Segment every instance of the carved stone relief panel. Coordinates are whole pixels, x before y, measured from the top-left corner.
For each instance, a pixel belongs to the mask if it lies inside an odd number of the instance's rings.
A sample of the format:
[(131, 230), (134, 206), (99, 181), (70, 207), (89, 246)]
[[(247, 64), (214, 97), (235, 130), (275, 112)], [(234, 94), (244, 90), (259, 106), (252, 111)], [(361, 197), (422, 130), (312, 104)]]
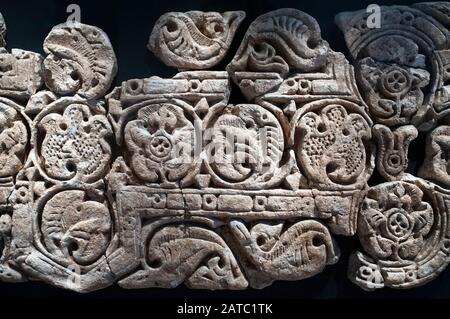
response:
[[(270, 99), (265, 104), (254, 98), (243, 104), (228, 104), (231, 86), (228, 73), (217, 71), (192, 71), (183, 71), (172, 79), (150, 78), (125, 81), (108, 96), (108, 103), (117, 141), (123, 148), (122, 156), (117, 159), (107, 179), (112, 194), (118, 203), (118, 214), (133, 212), (137, 226), (136, 231), (143, 243), (140, 249), (139, 267), (132, 273), (119, 281), (119, 285), (128, 288), (173, 287), (183, 283), (192, 288), (221, 289), (243, 289), (249, 286), (262, 288), (277, 280), (297, 280), (313, 276), (338, 259), (339, 251), (332, 237), (332, 232), (350, 235), (355, 232), (357, 210), (373, 166), (373, 155), (370, 143), (371, 122), (356, 92), (347, 92), (350, 98), (339, 100), (338, 93), (316, 91), (318, 96), (310, 97), (306, 113), (295, 106), (289, 117)], [(280, 19), (281, 27), (273, 30), (274, 37), (282, 37), (290, 23), (304, 24), (302, 18), (311, 21), (311, 29), (320, 38), (317, 23), (310, 17), (296, 10), (279, 10), (264, 16)], [(322, 77), (327, 80), (334, 77), (333, 59), (328, 63), (325, 49), (323, 61), (317, 67), (328, 66)], [(318, 136), (309, 117), (329, 131), (330, 137)], [(266, 22), (261, 17), (253, 23), (248, 32), (257, 32)], [(312, 132), (306, 136), (309, 142), (300, 141), (294, 149), (300, 130)], [(260, 97), (276, 92), (281, 82), (265, 91)], [(303, 154), (300, 143), (310, 143), (311, 152)], [(350, 76), (348, 69), (339, 68), (339, 76)], [(321, 153), (314, 150), (328, 142)], [(313, 62), (304, 72), (314, 71)], [(288, 47), (298, 43), (289, 38)], [(352, 160), (351, 155), (361, 160), (359, 164)], [(284, 50), (275, 42), (273, 49)], [(227, 67), (230, 71), (238, 57)], [(249, 59), (249, 53), (243, 53), (243, 59)], [(314, 169), (323, 174), (315, 177)], [(241, 47), (247, 46), (247, 35)], [(170, 66), (174, 62), (161, 59)], [(340, 131), (337, 137), (334, 131), (337, 127)], [(300, 60), (291, 67), (302, 65)], [(322, 160), (324, 169), (318, 167)]]
[[(448, 14), (450, 6), (449, 2), (434, 2), (405, 6), (380, 7), (380, 27), (368, 28), (369, 13), (365, 10), (338, 14), (335, 21), (344, 34), (346, 42), (355, 64), (355, 79), (375, 123), (372, 129), (377, 147), (376, 169), (386, 181), (369, 189), (358, 214), (358, 234), (364, 253), (356, 252), (351, 257), (348, 275), (351, 280), (367, 291), (382, 287), (407, 288), (424, 284), (435, 278), (449, 264), (447, 222), (450, 212), (447, 206), (448, 194), (446, 137), (449, 133), (446, 127), (448, 112), (446, 56), (449, 50)], [(420, 135), (427, 135), (423, 162), (418, 170), (408, 170), (408, 147)]]
[(6, 26), (5, 21), (2, 14), (0, 12), (0, 49), (3, 50), (6, 45)]
[(87, 99), (97, 99), (102, 97), (108, 90), (117, 71), (117, 61), (112, 47), (107, 35), (99, 28), (74, 22), (74, 25), (68, 24), (59, 25), (53, 28), (44, 41), (44, 50), (47, 55), (42, 63), (44, 80), (47, 87), (56, 94), (63, 96), (78, 95)]
[(358, 227), (359, 236), (362, 246), (369, 256), (359, 252), (355, 253), (350, 259), (349, 277), (364, 289), (371, 290), (385, 286), (397, 288), (410, 288), (428, 282), (439, 274), (447, 265), (449, 261), (449, 238), (447, 220), (449, 209), (447, 205), (448, 201), (448, 191), (425, 181), (415, 178), (410, 181), (399, 181), (380, 184), (370, 189), (364, 202), (359, 216)]
[[(163, 63), (180, 71), (171, 78), (154, 77), (130, 79), (111, 89), (118, 68), (115, 53), (107, 35), (100, 28), (75, 22), (55, 26), (42, 43), (45, 55), (14, 49), (7, 53), (5, 40), (6, 26), (0, 14), (0, 280), (9, 282), (37, 280), (82, 293), (117, 284), (125, 288), (173, 288), (182, 284), (195, 289), (230, 289), (263, 288), (278, 280), (301, 280), (315, 275), (339, 260), (340, 252), (334, 235), (357, 236), (362, 248), (351, 256), (348, 277), (365, 290), (384, 287), (405, 288), (421, 285), (435, 278), (450, 262), (449, 224), (450, 178), (447, 137), (450, 133), (447, 78), (450, 8), (447, 2), (381, 8), (380, 28), (368, 28), (366, 10), (340, 14), (335, 18), (346, 39), (353, 65), (322, 38), (318, 21), (297, 9), (280, 9), (264, 14), (251, 23), (225, 71), (209, 69), (223, 62), (245, 13), (241, 11), (215, 12), (171, 12), (160, 16), (151, 33), (148, 47)], [(425, 157), (420, 169), (409, 169), (410, 144), (421, 135), (427, 136)], [(244, 99), (230, 102), (231, 90), (240, 90)], [(382, 181), (369, 180), (376, 167)]]
[(424, 162), (419, 171), (419, 176), (442, 185), (446, 187), (450, 186), (449, 156), (449, 150), (448, 146), (450, 145), (448, 140), (450, 136), (450, 126), (439, 126), (432, 131), (427, 137), (427, 144)]
[(88, 182), (97, 180), (103, 176), (108, 170), (112, 155), (110, 140), (113, 134), (112, 129), (104, 113), (105, 109), (99, 109), (98, 113), (92, 111), (86, 101), (70, 98), (61, 98), (52, 103), (38, 114), (34, 120), (33, 125), (36, 129), (32, 138), (34, 156), (40, 167), (43, 175), (48, 176), (49, 179), (64, 180), (70, 180), (75, 179)]
[(427, 129), (440, 118), (448, 113), (446, 93), (447, 89), (445, 81), (446, 71), (445, 57), (448, 53), (448, 42), (449, 32), (446, 24), (441, 22), (436, 16), (443, 15), (448, 8), (448, 2), (416, 4), (410, 7), (404, 6), (381, 7), (381, 28), (368, 28), (367, 19), (370, 14), (365, 10), (354, 12), (339, 13), (336, 18), (336, 23), (344, 33), (347, 45), (352, 56), (355, 60), (355, 75), (362, 94), (369, 107), (372, 116), (377, 123), (393, 126), (408, 124), (413, 124), (422, 129)]

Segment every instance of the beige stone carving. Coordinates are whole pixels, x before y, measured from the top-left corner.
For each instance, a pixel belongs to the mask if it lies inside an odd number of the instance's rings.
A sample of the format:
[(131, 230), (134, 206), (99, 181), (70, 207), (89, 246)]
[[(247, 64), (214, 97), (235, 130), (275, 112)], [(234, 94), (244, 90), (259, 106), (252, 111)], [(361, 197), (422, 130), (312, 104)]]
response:
[(7, 30), (5, 21), (2, 14), (0, 12), (0, 50), (2, 50), (6, 45), (6, 32)]
[(399, 180), (403, 175), (408, 165), (408, 149), (410, 144), (418, 135), (417, 129), (412, 125), (401, 126), (392, 131), (389, 127), (381, 124), (376, 124), (373, 128), (373, 134), (377, 144), (377, 169), (384, 178), (388, 180)]
[(328, 187), (335, 184), (342, 185), (358, 183), (360, 179), (365, 180), (368, 161), (364, 142), (370, 139), (370, 128), (364, 118), (360, 115), (355, 113), (349, 115), (343, 106), (338, 104), (335, 105), (331, 104), (317, 111), (304, 111), (297, 125), (300, 135), (296, 149), (299, 161), (311, 181), (323, 187)]
[(237, 29), (245, 16), (244, 11), (231, 11), (222, 13), (212, 12), (190, 11), (185, 13), (177, 12), (166, 13), (159, 18), (154, 27), (149, 39), (148, 48), (167, 65), (182, 70), (194, 70), (207, 69), (213, 67), (221, 61), (225, 55), (233, 39)]
[(150, 238), (146, 248), (146, 257), (147, 264), (145, 268), (120, 281), (120, 285), (125, 288), (140, 288), (155, 287), (172, 288), (177, 286), (184, 281), (189, 288), (212, 289), (241, 289), (246, 288), (248, 284), (240, 269), (238, 264), (230, 249), (221, 237), (213, 231), (200, 227), (185, 225), (169, 225), (159, 229), (153, 229), (153, 234), (149, 234)]
[(448, 113), (448, 88), (446, 84), (447, 74), (446, 70), (448, 51), (448, 39), (449, 35), (447, 23), (443, 17), (448, 17), (449, 2), (432, 2), (414, 5), (410, 7), (402, 6), (381, 7), (380, 28), (370, 28), (366, 22), (370, 14), (365, 10), (341, 13), (335, 17), (338, 26), (344, 33), (346, 42), (351, 54), (355, 60), (355, 69), (356, 79), (373, 118), (375, 122), (389, 126), (412, 124), (426, 130), (440, 118)]
[[(109, 88), (117, 68), (114, 52), (106, 35), (96, 27), (76, 23), (72, 25), (61, 25), (54, 28), (44, 42), (44, 49), (48, 55), (44, 60), (34, 53), (22, 53), (18, 56), (19, 51), (4, 54), (0, 86), (0, 163), (0, 215), (2, 250), (0, 261), (0, 278), (4, 281), (22, 281), (30, 278), (42, 280), (57, 286), (83, 292), (99, 289), (113, 283), (129, 266), (134, 267), (130, 254), (134, 249), (122, 249), (128, 245), (134, 245), (132, 241), (120, 241), (116, 230), (121, 219), (113, 214), (112, 203), (108, 201), (103, 179), (109, 170), (112, 156), (113, 131), (102, 99)], [(41, 69), (48, 90), (36, 91), (41, 87), (31, 80), (40, 79)]]
[(278, 86), (288, 74), (296, 71), (309, 72), (320, 69), (326, 64), (329, 48), (328, 43), (321, 38), (319, 26), (314, 18), (300, 11), (292, 9), (281, 9), (259, 16), (248, 29), (240, 46), (232, 62), (228, 65), (227, 69), (233, 80), (239, 87), (248, 100), (252, 100)]
[[(0, 281), (11, 282), (36, 280), (80, 292), (88, 292), (116, 284), (128, 289), (157, 287), (170, 289), (182, 284), (195, 289), (230, 289), (263, 288), (278, 280), (301, 280), (316, 275), (328, 265), (338, 262), (340, 254), (335, 235), (358, 236), (362, 249), (352, 254), (347, 276), (366, 291), (382, 287), (407, 288), (425, 284), (439, 275), (450, 262), (449, 220), (450, 184), (448, 165), (448, 116), (449, 4), (443, 2), (381, 8), (381, 28), (368, 28), (366, 10), (339, 14), (336, 19), (354, 61), (355, 70), (342, 53), (334, 52), (322, 37), (317, 20), (297, 9), (280, 9), (264, 14), (251, 23), (226, 71), (209, 70), (223, 60), (245, 15), (241, 10), (221, 13), (193, 11), (165, 13), (155, 24), (147, 47), (164, 63), (181, 71), (171, 78), (152, 77), (127, 80), (110, 89), (117, 70), (116, 56), (107, 35), (99, 28), (75, 22), (54, 26), (44, 41), (45, 56), (16, 49), (5, 51), (6, 26), (0, 14)], [(422, 134), (428, 134), (421, 170), (408, 168), (410, 143)], [(233, 82), (246, 99), (229, 102)], [(368, 186), (375, 165), (384, 182)]]
[(419, 176), (424, 178), (441, 184), (447, 188), (450, 187), (449, 153), (450, 139), (450, 126), (440, 126), (435, 129), (427, 136), (425, 156), (424, 162), (419, 171)]
[(104, 114), (93, 114), (88, 105), (81, 101), (66, 98), (57, 100), (40, 112), (33, 123), (37, 130), (32, 140), (37, 160), (45, 173), (50, 179), (67, 180), (75, 178), (84, 181), (94, 181), (106, 174), (108, 169), (112, 152), (109, 140), (112, 135), (112, 128)]
[(0, 178), (2, 177), (15, 176), (23, 166), (29, 134), (26, 127), (25, 120), (21, 115), (20, 108), (14, 103), (6, 99), (0, 99)]
[(48, 88), (55, 93), (62, 96), (73, 95), (77, 94), (86, 99), (94, 99), (102, 97), (108, 90), (117, 71), (117, 64), (115, 55), (110, 42), (106, 34), (99, 28), (74, 22), (70, 24), (62, 24), (54, 27), (47, 37), (44, 42), (44, 50), (47, 55), (42, 64), (44, 80)]
[(421, 179), (414, 178), (407, 181), (400, 181), (381, 184), (370, 189), (361, 209), (358, 224), (359, 238), (368, 256), (357, 251), (350, 259), (349, 278), (364, 289), (371, 290), (382, 287), (407, 288), (417, 286), (428, 282), (437, 276), (449, 264), (448, 235), (447, 217), (450, 211), (447, 205), (448, 191)]
[(26, 101), (32, 95), (38, 91), (43, 84), (41, 67), (42, 59), (40, 54), (19, 49), (12, 49), (10, 53), (6, 50), (6, 24), (0, 12), (0, 97), (10, 98), (22, 102)]
[(280, 165), (284, 150), (284, 143), (283, 132), (280, 124), (274, 115), (259, 105), (247, 104), (240, 105), (229, 105), (223, 108), (217, 108), (210, 116), (205, 126), (207, 131), (211, 133), (204, 137), (206, 157), (205, 165), (208, 173), (216, 184), (222, 187), (244, 189), (255, 189), (268, 188), (279, 183), (290, 174), (295, 165), (295, 160), (291, 160), (291, 153), (286, 165)]
[(37, 92), (42, 85), (41, 66), (42, 58), (39, 54), (27, 51), (17, 49), (13, 49), (10, 53), (0, 51), (0, 71), (2, 75), (0, 78), (0, 96), (17, 100), (20, 102), (26, 101), (32, 95)]
[(125, 128), (125, 142), (128, 151), (132, 169), (140, 179), (150, 182), (158, 182), (162, 184), (179, 181), (189, 173), (195, 166), (195, 159), (191, 156), (195, 149), (191, 149), (195, 142), (195, 137), (194, 124), (187, 119), (182, 108), (176, 105), (167, 103), (168, 104), (156, 104), (147, 106), (139, 110), (136, 120), (128, 122)]
[(81, 190), (67, 190), (56, 194), (45, 204), (42, 214), (41, 229), (43, 237), (43, 241), (47, 249), (51, 254), (68, 261), (72, 260), (80, 265), (89, 264), (96, 261), (105, 251), (109, 243), (112, 224), (108, 208), (103, 204), (98, 202), (85, 199), (85, 193)]
[[(424, 284), (435, 278), (449, 264), (447, 224), (450, 211), (446, 203), (448, 195), (447, 148), (446, 138), (449, 132), (447, 126), (439, 126), (432, 130), (448, 114), (447, 59), (449, 48), (449, 37), (448, 24), (450, 3), (446, 2), (432, 2), (406, 6), (381, 7), (380, 28), (368, 26), (369, 13), (365, 10), (338, 14), (335, 22), (344, 33), (346, 42), (355, 63), (356, 81), (374, 120), (373, 134), (378, 147), (376, 163), (378, 171), (388, 182), (373, 186), (369, 191), (360, 210), (358, 218), (358, 234), (365, 253), (357, 252), (351, 256), (348, 277), (364, 289), (371, 290), (382, 287), (409, 288)], [(407, 174), (409, 144), (423, 131), (429, 131), (425, 149), (421, 151), (425, 159), (418, 173), (423, 179)], [(440, 183), (445, 189), (433, 183)]]
[(256, 224), (250, 229), (241, 221), (235, 220), (230, 223), (231, 230), (240, 245), (242, 253), (255, 265), (256, 269), (249, 272), (252, 287), (261, 288), (271, 284), (273, 280), (297, 280), (306, 278), (321, 272), (326, 265), (337, 262), (339, 255), (328, 229), (322, 224), (313, 220), (300, 221), (283, 231), (284, 222), (267, 222), (263, 221)]

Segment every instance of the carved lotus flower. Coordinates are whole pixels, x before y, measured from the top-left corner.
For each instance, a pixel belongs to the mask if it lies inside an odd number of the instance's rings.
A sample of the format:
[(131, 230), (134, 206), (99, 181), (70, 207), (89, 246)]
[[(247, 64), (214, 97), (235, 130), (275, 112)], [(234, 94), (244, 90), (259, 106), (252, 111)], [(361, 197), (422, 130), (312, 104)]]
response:
[(416, 186), (412, 184), (401, 182), (393, 182), (379, 185), (371, 189), (364, 201), (359, 220), (359, 231), (361, 241), (364, 247), (373, 257), (381, 259), (397, 260), (414, 259), (419, 253), (424, 246), (425, 238), (432, 228), (433, 222), (433, 211), (429, 203), (423, 201), (423, 192)]

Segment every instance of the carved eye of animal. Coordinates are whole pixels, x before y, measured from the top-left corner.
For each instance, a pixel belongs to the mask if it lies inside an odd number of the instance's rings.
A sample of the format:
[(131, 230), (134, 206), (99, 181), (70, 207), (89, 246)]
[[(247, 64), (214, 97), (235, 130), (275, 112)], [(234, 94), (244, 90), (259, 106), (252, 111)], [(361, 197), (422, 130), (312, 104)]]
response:
[(226, 27), (224, 22), (222, 18), (220, 17), (207, 17), (203, 32), (205, 35), (211, 38), (218, 38), (223, 36), (226, 30), (225, 29)]

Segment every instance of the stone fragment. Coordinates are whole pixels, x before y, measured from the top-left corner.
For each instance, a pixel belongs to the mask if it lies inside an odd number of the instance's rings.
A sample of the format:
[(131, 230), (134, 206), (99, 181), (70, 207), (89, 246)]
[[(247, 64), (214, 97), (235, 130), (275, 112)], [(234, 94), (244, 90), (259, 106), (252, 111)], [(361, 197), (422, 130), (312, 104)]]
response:
[[(126, 80), (107, 94), (117, 70), (116, 56), (107, 36), (100, 28), (75, 22), (55, 26), (44, 41), (45, 59), (32, 52), (18, 50), (6, 51), (4, 20), (0, 17), (0, 281), (11, 282), (39, 280), (55, 286), (85, 293), (117, 283), (124, 288), (173, 288), (182, 284), (195, 289), (230, 289), (263, 288), (278, 280), (301, 280), (315, 275), (340, 258), (334, 235), (358, 235), (362, 250), (352, 253), (347, 276), (364, 289), (417, 287), (436, 278), (450, 262), (449, 220), (450, 187), (448, 147), (450, 105), (448, 84), (450, 7), (446, 2), (401, 6), (381, 7), (381, 29), (367, 27), (367, 11), (340, 14), (335, 20), (345, 35), (355, 70), (342, 53), (334, 52), (321, 36), (319, 25), (309, 14), (293, 9), (280, 9), (261, 15), (250, 26), (226, 70), (207, 70), (222, 61), (245, 14), (240, 11), (220, 13), (194, 11), (164, 14), (157, 22), (149, 39), (149, 49), (166, 64), (183, 71), (170, 78), (152, 77)], [(422, 166), (415, 177), (415, 157), (408, 169), (408, 149), (412, 140), (428, 133)], [(375, 164), (384, 182), (368, 187)], [(239, 87), (246, 101), (237, 94), (230, 105), (231, 80)]]
[(0, 12), (0, 52), (6, 45), (6, 34), (7, 30), (5, 21), (2, 14)]
[(450, 262), (449, 253), (448, 228), (448, 216), (450, 211), (447, 205), (449, 193), (445, 190), (418, 178), (413, 178), (407, 181), (399, 181), (380, 184), (370, 189), (364, 202), (358, 220), (358, 234), (362, 245), (368, 256), (358, 252), (351, 257), (349, 268), (349, 278), (364, 289), (371, 290), (382, 287), (405, 288), (415, 287), (426, 283), (435, 278)]
[(198, 70), (211, 68), (217, 64), (222, 60), (229, 48), (237, 29), (245, 16), (244, 11), (231, 11), (222, 13), (212, 12), (190, 11), (185, 13), (177, 12), (170, 12), (161, 16), (156, 23), (150, 36), (148, 48), (167, 65), (182, 70)]
[(409, 145), (418, 135), (417, 129), (411, 125), (401, 126), (393, 131), (388, 127), (382, 124), (378, 124), (373, 127), (373, 134), (377, 143), (377, 168), (379, 173), (388, 180), (399, 180), (403, 175), (408, 165), (408, 151)]
[(419, 171), (418, 175), (423, 178), (439, 183), (448, 188), (450, 187), (450, 168), (449, 164), (450, 156), (450, 126), (439, 126), (432, 131), (427, 137), (426, 142), (425, 159)]
[(365, 9), (353, 12), (344, 12), (337, 15), (335, 21), (338, 26), (344, 33), (346, 42), (351, 54), (355, 60), (355, 70), (357, 83), (375, 121), (375, 122), (389, 126), (412, 124), (421, 129), (427, 130), (440, 118), (448, 114), (449, 110), (446, 64), (448, 64), (449, 34), (447, 25), (449, 2), (415, 4), (411, 7), (403, 6), (380, 7), (380, 19), (381, 23), (379, 28), (371, 28), (368, 22), (369, 15)]
[(18, 100), (20, 102), (26, 101), (39, 90), (43, 83), (42, 77), (41, 64), (43, 59), (39, 54), (32, 52), (17, 49), (13, 49), (10, 53), (0, 51), (0, 96)]
[(189, 288), (206, 289), (245, 289), (249, 284), (243, 275), (237, 262), (232, 253), (222, 238), (213, 231), (201, 227), (168, 225), (159, 230), (155, 229), (150, 235), (151, 239), (146, 250), (146, 263), (144, 268), (121, 280), (118, 284), (125, 288), (145, 288), (152, 287), (173, 288), (184, 282)]
[(288, 74), (297, 71), (309, 72), (316, 71), (323, 67), (326, 63), (329, 47), (327, 42), (321, 39), (319, 26), (314, 18), (300, 11), (293, 9), (280, 9), (265, 14), (259, 17), (250, 25), (238, 50), (231, 63), (227, 66), (227, 70), (235, 83), (239, 86), (242, 92), (249, 101), (277, 87)]
[(25, 119), (20, 112), (20, 107), (12, 101), (0, 97), (0, 178), (15, 176), (23, 166), (26, 155), (26, 148), (28, 144), (29, 134), (27, 128)]
[(271, 113), (258, 105), (242, 104), (244, 105), (229, 105), (223, 108), (217, 108), (211, 112), (210, 120), (205, 123), (206, 133), (204, 137), (206, 157), (205, 166), (213, 181), (219, 186), (243, 189), (258, 189), (267, 188), (278, 183), (295, 169), (295, 162), (291, 157), (291, 152), (286, 155), (290, 158), (285, 165), (280, 165), (284, 150), (284, 138), (282, 128), (276, 117)]
[(85, 200), (85, 193), (80, 190), (69, 190), (59, 193), (46, 203), (42, 214), (41, 229), (43, 236), (43, 241), (48, 251), (57, 257), (68, 261), (72, 260), (78, 264), (89, 264), (94, 262), (104, 254), (109, 243), (112, 224), (108, 208), (100, 202)]
[(116, 57), (108, 37), (102, 30), (96, 27), (83, 24), (77, 22), (75, 23), (67, 23), (55, 26), (44, 41), (44, 50), (47, 55), (43, 62), (43, 74), (45, 83), (49, 89), (58, 95), (64, 96), (77, 94), (86, 99), (98, 99), (107, 92), (117, 71), (117, 64)]
[(139, 110), (137, 115), (137, 119), (129, 122), (125, 127), (125, 143), (130, 155), (131, 167), (139, 178), (148, 182), (170, 183), (179, 181), (187, 175), (189, 171), (195, 167), (195, 159), (192, 155), (195, 149), (195, 142), (196, 135), (194, 124), (187, 119), (185, 111), (179, 106), (167, 103), (150, 105)]
[(297, 280), (307, 278), (323, 270), (325, 265), (337, 262), (339, 254), (334, 244), (327, 228), (318, 222), (311, 220), (301, 221), (283, 231), (283, 222), (271, 223), (261, 221), (249, 229), (240, 220), (235, 220), (230, 223), (231, 231), (236, 238), (243, 253), (248, 256), (257, 271), (251, 272), (250, 279), (250, 285), (255, 288), (263, 288), (275, 280)]
[[(128, 215), (114, 217), (111, 213), (112, 202), (108, 202), (103, 181), (112, 159), (111, 145), (113, 134), (102, 99), (114, 76), (116, 68), (114, 53), (106, 35), (98, 28), (79, 24), (56, 26), (45, 40), (44, 49), (48, 55), (44, 62), (39, 55), (19, 50), (0, 54), (0, 145), (0, 240), (1, 244), (0, 271), (0, 280), (9, 282), (22, 281), (31, 278), (49, 283), (56, 286), (81, 292), (87, 292), (108, 286), (131, 267), (136, 267), (135, 241), (123, 235), (119, 243), (117, 239), (124, 227), (117, 229), (117, 224), (126, 225), (122, 218), (129, 219)], [(42, 81), (41, 72), (47, 85), (52, 91), (40, 90)]]
[(80, 101), (68, 99), (60, 99), (51, 104), (37, 116), (34, 122), (37, 130), (33, 144), (36, 154), (36, 160), (48, 177), (55, 180), (68, 180), (76, 178), (83, 181), (93, 181), (104, 175), (108, 169), (112, 154), (110, 139), (112, 132), (111, 126), (105, 116), (101, 114), (93, 114), (88, 105)]
[(317, 111), (305, 112), (298, 121), (296, 129), (300, 131), (300, 137), (296, 144), (297, 157), (300, 164), (304, 169), (311, 182), (326, 188), (335, 186), (365, 182), (367, 174), (371, 169), (370, 158), (366, 152), (366, 145), (371, 137), (370, 127), (364, 117), (357, 113), (349, 114), (343, 105), (329, 105)]

